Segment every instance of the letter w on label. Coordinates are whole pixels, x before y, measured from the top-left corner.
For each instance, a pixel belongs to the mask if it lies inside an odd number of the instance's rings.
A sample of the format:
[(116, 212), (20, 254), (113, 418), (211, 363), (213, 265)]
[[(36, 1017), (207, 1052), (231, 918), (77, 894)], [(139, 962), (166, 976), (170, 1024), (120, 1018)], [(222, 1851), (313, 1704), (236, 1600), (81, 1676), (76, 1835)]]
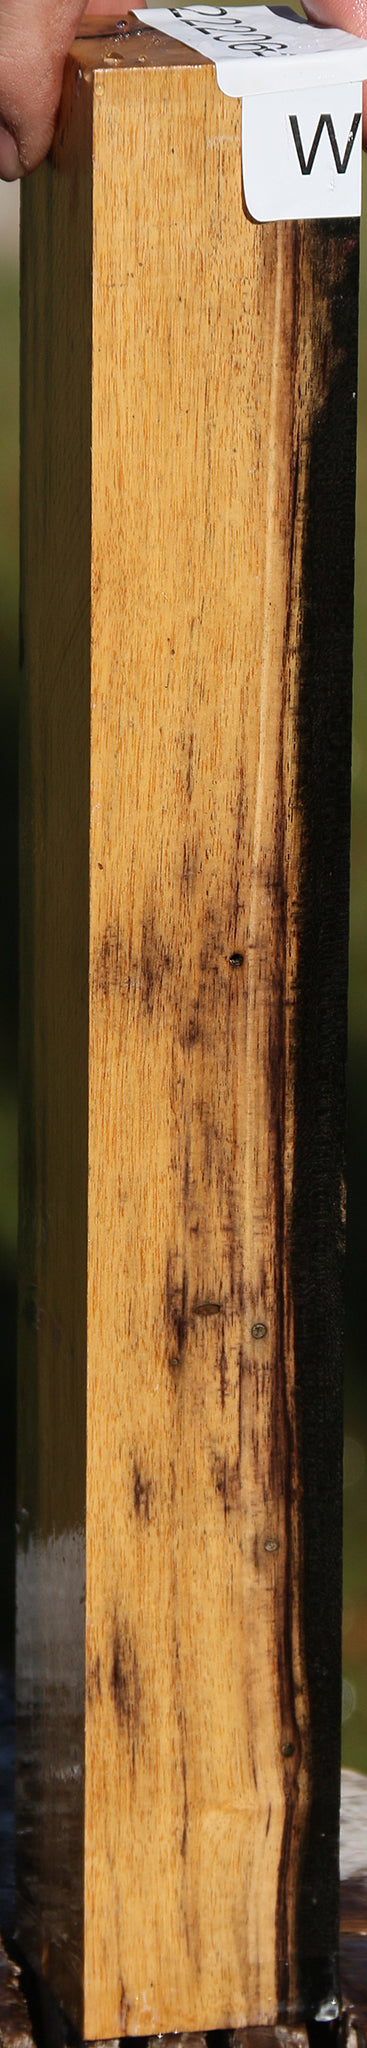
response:
[(359, 213), (361, 191), (362, 83), (351, 82), (326, 89), (323, 85), (307, 90), (280, 92), (243, 98), (242, 131), (243, 175), (245, 199), (248, 210), (254, 219), (265, 220), (350, 218)]
[(332, 115), (322, 113), (319, 118), (308, 156), (305, 157), (297, 115), (289, 115), (290, 124), (300, 167), (303, 176), (309, 176), (312, 172), (324, 127), (327, 131), (338, 175), (345, 175), (361, 120), (361, 112), (354, 114), (343, 157), (341, 158)]

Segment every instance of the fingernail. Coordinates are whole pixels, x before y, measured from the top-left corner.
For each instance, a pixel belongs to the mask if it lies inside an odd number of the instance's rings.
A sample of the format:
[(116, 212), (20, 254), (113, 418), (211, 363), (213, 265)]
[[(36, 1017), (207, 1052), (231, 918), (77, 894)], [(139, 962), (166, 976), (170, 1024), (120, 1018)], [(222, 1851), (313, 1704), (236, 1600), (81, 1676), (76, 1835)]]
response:
[(21, 177), (22, 171), (18, 150), (14, 137), (9, 129), (0, 117), (0, 179), (9, 182)]

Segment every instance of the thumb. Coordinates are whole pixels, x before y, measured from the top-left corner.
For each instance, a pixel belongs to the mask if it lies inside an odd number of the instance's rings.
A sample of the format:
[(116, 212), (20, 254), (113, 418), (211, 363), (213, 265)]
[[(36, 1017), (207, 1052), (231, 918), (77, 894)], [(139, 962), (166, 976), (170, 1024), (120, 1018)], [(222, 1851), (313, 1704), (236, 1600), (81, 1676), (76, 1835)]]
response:
[(9, 181), (36, 167), (46, 154), (51, 142), (62, 85), (64, 62), (83, 11), (78, 0), (45, 0), (0, 0), (0, 177)]
[[(84, 12), (83, 0), (0, 0), (0, 179), (11, 180), (36, 167), (46, 155), (51, 144), (62, 87), (64, 64)], [(89, 14), (118, 16), (118, 0), (90, 0)], [(124, 15), (127, 10), (124, 0), (119, 13)]]
[[(308, 19), (317, 26), (322, 27), (333, 26), (347, 31), (363, 38), (367, 38), (367, 0), (303, 0), (304, 8)], [(363, 146), (367, 149), (367, 82), (363, 87)]]

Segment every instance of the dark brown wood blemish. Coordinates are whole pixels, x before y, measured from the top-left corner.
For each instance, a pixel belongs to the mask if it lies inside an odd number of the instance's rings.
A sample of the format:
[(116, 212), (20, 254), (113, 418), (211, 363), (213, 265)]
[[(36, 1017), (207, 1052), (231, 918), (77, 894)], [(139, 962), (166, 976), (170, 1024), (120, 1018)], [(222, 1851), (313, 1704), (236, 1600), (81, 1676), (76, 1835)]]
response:
[[(238, 1356), (238, 1453), (236, 1459), (230, 1464), (226, 1456), (215, 1454), (212, 1464), (212, 1474), (215, 1490), (223, 1501), (225, 1519), (232, 1509), (239, 1507), (241, 1499), (241, 1471), (243, 1424), (243, 1411), (245, 1363), (241, 1346)], [(224, 1408), (227, 1388), (227, 1370), (224, 1343), (224, 1328), (223, 1328), (221, 1354), (219, 1364), (222, 1409)]]
[(101, 1698), (102, 1694), (100, 1656), (98, 1652), (88, 1668), (86, 1688), (87, 1698), (89, 1704), (93, 1704), (96, 1698)]
[(106, 1003), (115, 995), (125, 999), (129, 997), (136, 1001), (145, 1015), (152, 1016), (154, 1009), (160, 1005), (164, 985), (170, 979), (172, 968), (170, 952), (162, 934), (157, 927), (153, 914), (145, 911), (142, 924), (140, 954), (133, 959), (117, 919), (108, 923), (97, 951), (93, 971), (93, 992)]
[(121, 938), (119, 922), (108, 924), (105, 931), (96, 957), (93, 976), (93, 989), (106, 1003), (115, 992), (121, 992), (122, 970), (122, 955)]
[(241, 906), (240, 901), (240, 884), (243, 868), (243, 857), (242, 852), (243, 848), (245, 823), (248, 806), (245, 797), (245, 783), (244, 764), (242, 758), (239, 767), (239, 785), (237, 805), (235, 845), (235, 872), (234, 895), (234, 942), (236, 946), (238, 919)]
[(187, 1210), (188, 1206), (190, 1189), (190, 1136), (186, 1132), (184, 1167), (183, 1191), (184, 1199), (184, 1207), (185, 1229), (186, 1229)]
[(239, 1507), (241, 1495), (241, 1477), (238, 1460), (231, 1465), (226, 1457), (215, 1455), (212, 1466), (212, 1473), (215, 1490), (223, 1502), (225, 1519), (231, 1511)]
[(218, 1000), (223, 999), (224, 1005), (228, 1005), (228, 943), (231, 924), (233, 929), (233, 896), (227, 907), (223, 907), (222, 917), (219, 923), (212, 905), (208, 905), (202, 920), (199, 960), (199, 969), (202, 996), (208, 1006), (215, 997), (215, 1007), (214, 1014), (218, 1013)]
[(226, 1354), (224, 1336), (224, 1323), (222, 1329), (222, 1337), (219, 1364), (220, 1389), (221, 1405), (222, 1411), (224, 1411), (226, 1398), (228, 1378)]
[(223, 1303), (205, 1297), (202, 1301), (196, 1299), (192, 1304), (191, 1313), (192, 1317), (202, 1317), (223, 1316)]
[(181, 1857), (185, 1860), (187, 1849), (188, 1821), (188, 1806), (187, 1783), (187, 1772), (185, 1755), (183, 1750), (181, 1760), (183, 1784), (184, 1795), (183, 1816), (183, 1824), (180, 1848)]
[[(220, 930), (212, 910), (209, 906), (202, 921), (201, 942), (196, 985), (188, 991), (187, 978), (183, 977), (179, 934), (174, 958), (151, 906), (145, 905), (143, 913), (140, 944), (134, 950), (118, 918), (111, 916), (95, 954), (92, 976), (92, 987), (95, 998), (107, 1005), (113, 998), (133, 1004), (147, 1020), (164, 1016), (168, 1005), (175, 1008), (175, 1026), (182, 1049), (192, 1051), (200, 1044), (203, 1048), (213, 1019), (222, 1007), (227, 1063), (229, 1056), (229, 1028), (231, 1004), (234, 999), (236, 975), (228, 976), (228, 951), (229, 933), (233, 925), (233, 894), (221, 920)], [(195, 860), (185, 844), (183, 864), (182, 887), (192, 893), (195, 880)], [(244, 961), (244, 955), (236, 950), (231, 953), (232, 962), (238, 966)], [(210, 1132), (210, 1145), (214, 1136)], [(246, 1001), (245, 986), (242, 992)]]
[(137, 1517), (149, 1523), (150, 1519), (150, 1512), (152, 1488), (152, 1481), (148, 1479), (143, 1479), (137, 1463), (134, 1464), (134, 1472), (133, 1488), (134, 1496), (134, 1506)]
[(171, 973), (172, 963), (169, 951), (160, 932), (157, 931), (153, 915), (143, 920), (139, 982), (139, 992), (141, 1007), (150, 1016), (155, 1005), (161, 998), (164, 978)]
[(186, 1269), (184, 1270), (181, 1284), (177, 1284), (172, 1277), (172, 1259), (169, 1253), (167, 1262), (166, 1285), (166, 1304), (167, 1320), (172, 1341), (172, 1356), (171, 1363), (177, 1357), (181, 1363), (188, 1330), (188, 1283)]
[(127, 2033), (129, 2012), (130, 2008), (122, 1978), (120, 1978), (120, 1987), (119, 2010), (120, 2025), (121, 2037), (124, 2037)]
[(119, 1625), (116, 1619), (114, 1631), (110, 1679), (110, 1690), (120, 1727), (126, 1730), (130, 1748), (133, 1768), (135, 1763), (135, 1744), (139, 1735), (140, 1717), (140, 1686), (138, 1662), (136, 1648), (125, 1624)]
[(202, 1035), (200, 1026), (199, 1005), (199, 1000), (196, 1000), (193, 1004), (188, 1016), (187, 1023), (180, 1025), (179, 1039), (182, 1050), (189, 1050), (198, 1045)]
[(289, 2012), (289, 1991), (290, 1971), (289, 1938), (288, 1924), (289, 1920), (287, 1894), (291, 1857), (295, 1810), (295, 1799), (291, 1789), (285, 1800), (285, 1813), (278, 1876), (276, 1926), (276, 1946), (279, 2012), (285, 2017)]
[(183, 853), (181, 885), (182, 891), (188, 897), (192, 894), (195, 884), (197, 868), (195, 859), (192, 853), (189, 849), (185, 840)]

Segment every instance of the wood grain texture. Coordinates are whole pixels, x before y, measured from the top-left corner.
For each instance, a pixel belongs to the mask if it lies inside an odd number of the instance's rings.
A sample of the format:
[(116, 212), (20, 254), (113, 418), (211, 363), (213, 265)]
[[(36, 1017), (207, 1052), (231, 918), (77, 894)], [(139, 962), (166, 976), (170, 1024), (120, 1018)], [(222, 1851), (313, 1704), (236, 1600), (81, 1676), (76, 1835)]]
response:
[[(63, 1777), (64, 1826), (75, 1831), (83, 1929), (73, 1938), (78, 1991), (68, 1983), (73, 1918), (67, 1844), (55, 1942), (49, 1840), (55, 1809), (46, 1739), (36, 1731), (20, 1628), (21, 1771), (19, 1911), (25, 1935), (86, 2038), (265, 2024), (303, 2014), (335, 1994), (339, 1750), (341, 1489), (340, 1275), (346, 980), (357, 283), (355, 226), (255, 227), (245, 216), (241, 186), (240, 104), (220, 94), (212, 66), (147, 31), (116, 43), (80, 42), (69, 65), (54, 159), (33, 180), (23, 202), (37, 313), (23, 321), (24, 447), (23, 572), (26, 646), (24, 812), (32, 847), (36, 940), (29, 963), (26, 880), (23, 947), (24, 1079), (32, 1137), (23, 1168), (33, 1214), (42, 1212), (42, 1162), (47, 1156), (49, 1232), (42, 1253), (28, 1255), (36, 1381), (29, 1379), (22, 1336), (22, 1505), (31, 1517), (24, 1603), (37, 1557), (46, 1615), (62, 1616), (60, 1661), (46, 1692), (53, 1747), (69, 1741), (65, 1687), (67, 1587), (79, 1584), (74, 1663), (78, 1669), (79, 1778)], [(48, 480), (48, 435), (56, 450), (47, 525), (36, 527), (29, 464)], [(63, 1351), (78, 1300), (78, 1341), (70, 1351), (73, 1419)], [(36, 1828), (40, 1778), (45, 1820), (41, 1852)], [(59, 234), (58, 255), (50, 287), (49, 236)], [(62, 1332), (55, 1371), (52, 1313)], [(44, 1658), (50, 1662), (50, 1620), (44, 1621)], [(34, 1023), (29, 1071), (29, 987)], [(62, 460), (66, 511), (56, 486)]]

